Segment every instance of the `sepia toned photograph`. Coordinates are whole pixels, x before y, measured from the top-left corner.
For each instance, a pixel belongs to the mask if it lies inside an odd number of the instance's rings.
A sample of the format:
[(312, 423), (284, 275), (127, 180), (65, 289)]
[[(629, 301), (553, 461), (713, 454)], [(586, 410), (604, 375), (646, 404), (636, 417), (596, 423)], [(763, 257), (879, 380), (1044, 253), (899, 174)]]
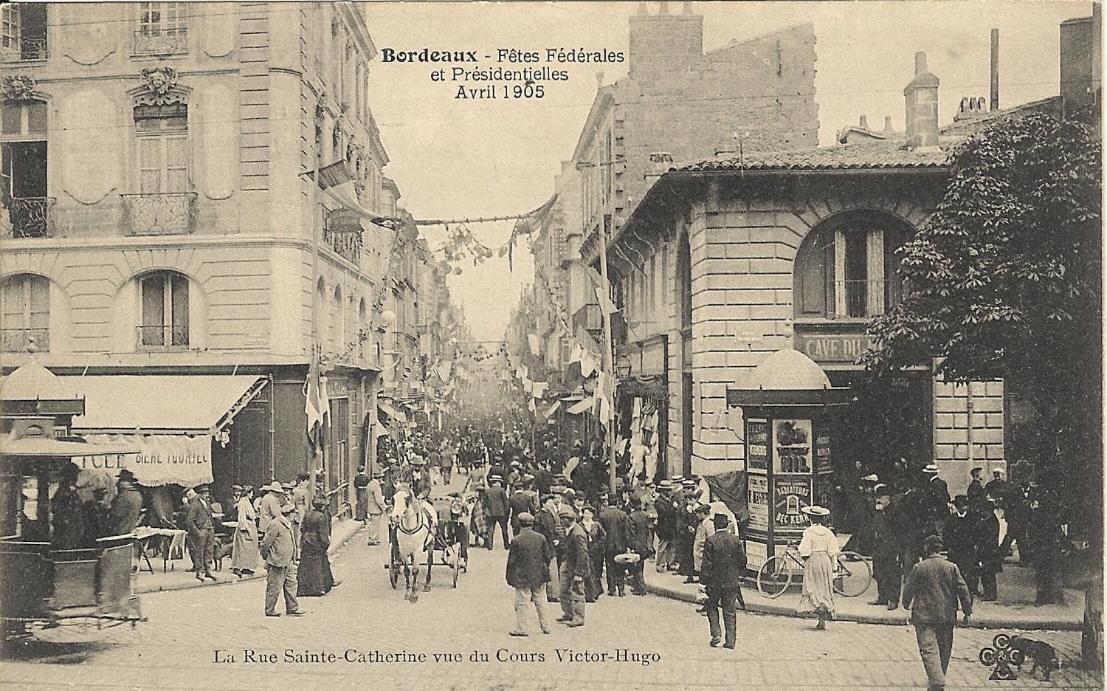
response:
[(597, 2), (371, 0), (363, 2), (3, 2), (0, 11), (0, 686), (15, 689), (1103, 689), (1102, 3), (1066, 0)]

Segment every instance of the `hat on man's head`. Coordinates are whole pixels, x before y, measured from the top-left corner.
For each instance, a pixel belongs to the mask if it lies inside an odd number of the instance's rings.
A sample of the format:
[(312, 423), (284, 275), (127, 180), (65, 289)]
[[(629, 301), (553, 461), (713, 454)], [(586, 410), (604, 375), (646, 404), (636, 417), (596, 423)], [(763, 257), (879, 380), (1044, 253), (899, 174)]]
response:
[(520, 525), (524, 527), (532, 526), (535, 521), (535, 517), (528, 512), (521, 512), (517, 517)]
[(923, 468), (923, 472), (929, 474), (938, 474), (939, 470), (936, 464), (931, 463)]
[(729, 524), (729, 518), (726, 514), (720, 513), (716, 513), (713, 517), (713, 523), (716, 528), (726, 528)]
[(232, 492), (241, 492), (243, 491), (243, 487), (241, 485), (235, 484), (233, 484), (231, 490), (232, 488)]
[(563, 523), (569, 521), (575, 521), (577, 517), (575, 511), (568, 507), (563, 507), (559, 513), (559, 518)]
[(658, 489), (665, 490), (671, 490), (673, 486), (672, 480), (667, 479), (663, 479), (657, 485)]
[(992, 471), (993, 475), (998, 477), (1004, 474), (1004, 470), (1001, 468), (994, 468)]
[(681, 485), (686, 488), (693, 488), (699, 485), (697, 481), (691, 478), (682, 480)]
[(974, 474), (979, 473), (983, 471), (983, 467), (975, 467), (970, 470), (970, 474)]
[(676, 475), (671, 478), (672, 483), (677, 484), (678, 484), (682, 483), (683, 479), (684, 479), (682, 475)]
[(135, 481), (136, 479), (135, 475), (128, 469), (125, 468), (120, 470), (118, 474), (117, 479), (123, 481)]
[(198, 493), (206, 493), (204, 492), (210, 493), (211, 489), (210, 485), (206, 484), (201, 484), (194, 487), (194, 490)]
[(501, 476), (497, 475), (491, 475), (487, 480), (491, 483), (496, 482), (502, 483), (503, 482), (503, 478)]
[(278, 481), (274, 481), (269, 484), (262, 487), (261, 489), (267, 492), (284, 493), (284, 489)]
[(813, 516), (826, 516), (830, 514), (829, 509), (816, 505), (801, 507), (801, 512)]

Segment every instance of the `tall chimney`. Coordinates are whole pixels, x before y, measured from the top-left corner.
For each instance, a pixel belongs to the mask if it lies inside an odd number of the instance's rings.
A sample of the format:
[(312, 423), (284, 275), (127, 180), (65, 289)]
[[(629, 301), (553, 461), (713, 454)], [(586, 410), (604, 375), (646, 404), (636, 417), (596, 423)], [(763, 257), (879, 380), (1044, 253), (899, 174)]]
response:
[(999, 28), (992, 28), (991, 33), (990, 74), (990, 96), (989, 111), (995, 111), (999, 109)]
[(936, 147), (938, 143), (938, 93), (939, 79), (927, 70), (926, 54), (922, 51), (915, 54), (915, 73), (913, 78), (904, 90), (906, 113), (907, 145), (909, 149)]

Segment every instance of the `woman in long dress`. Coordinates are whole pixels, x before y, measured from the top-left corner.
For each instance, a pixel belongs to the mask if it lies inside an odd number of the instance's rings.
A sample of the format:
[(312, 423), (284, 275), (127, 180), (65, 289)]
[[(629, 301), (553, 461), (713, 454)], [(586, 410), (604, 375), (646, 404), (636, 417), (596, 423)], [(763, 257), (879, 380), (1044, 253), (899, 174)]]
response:
[(236, 515), (237, 527), (235, 531), (232, 548), (232, 572), (240, 578), (244, 575), (252, 575), (257, 567), (259, 559), (259, 550), (256, 519), (257, 515), (253, 507), (249, 493), (245, 493), (239, 488), (235, 488), (234, 496), (236, 503)]
[(330, 536), (324, 525), (325, 518), (320, 509), (326, 500), (318, 496), (312, 506), (306, 513), (301, 524), (301, 547), (300, 560), (297, 572), (298, 589), (297, 596), (323, 596), (329, 588), (326, 579), (326, 553), (329, 546)]
[(805, 560), (801, 598), (798, 608), (799, 613), (815, 613), (818, 618), (816, 630), (825, 630), (826, 620), (834, 617), (834, 598), (832, 586), (837, 555), (839, 551), (837, 536), (825, 525), (830, 513), (827, 509), (817, 506), (811, 506), (801, 509), (808, 516), (812, 525), (805, 530), (798, 548), (799, 553)]

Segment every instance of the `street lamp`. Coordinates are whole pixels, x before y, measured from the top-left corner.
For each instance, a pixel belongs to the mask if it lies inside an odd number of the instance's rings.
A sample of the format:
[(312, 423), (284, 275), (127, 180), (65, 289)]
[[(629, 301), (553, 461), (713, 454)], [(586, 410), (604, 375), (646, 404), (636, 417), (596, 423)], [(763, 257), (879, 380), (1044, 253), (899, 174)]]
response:
[(630, 358), (624, 355), (618, 357), (615, 364), (616, 373), (619, 379), (626, 379), (630, 377), (633, 367)]

